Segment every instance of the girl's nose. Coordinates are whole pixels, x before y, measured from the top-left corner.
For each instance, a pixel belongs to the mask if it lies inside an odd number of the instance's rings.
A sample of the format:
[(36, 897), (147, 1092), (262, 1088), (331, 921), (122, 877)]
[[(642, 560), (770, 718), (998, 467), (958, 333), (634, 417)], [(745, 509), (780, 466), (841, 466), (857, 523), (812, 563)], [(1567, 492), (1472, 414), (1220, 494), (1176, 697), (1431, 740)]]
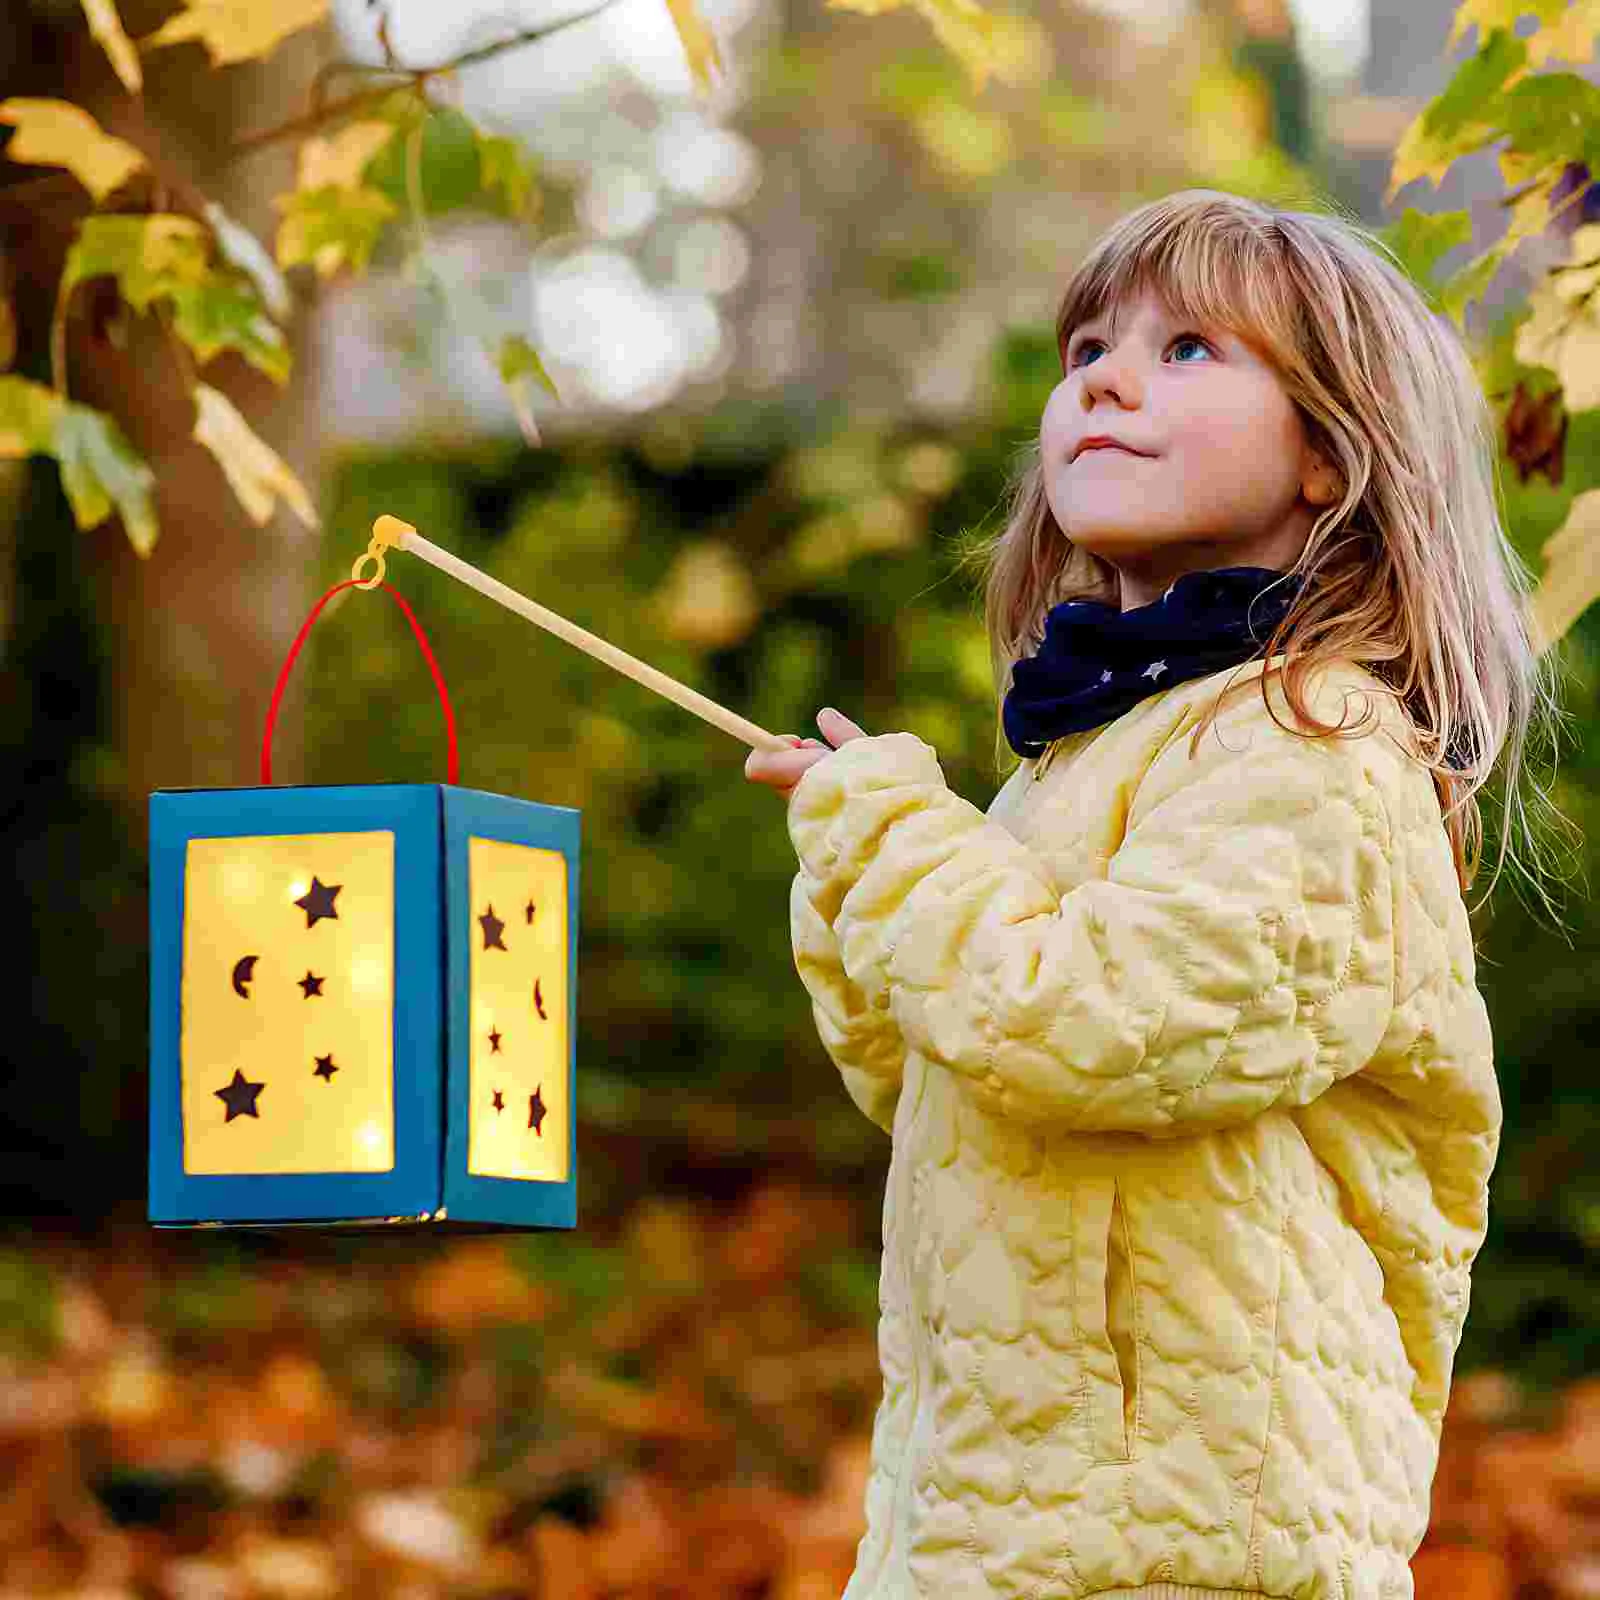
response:
[(1106, 350), (1095, 359), (1080, 368), (1083, 380), (1081, 393), (1085, 410), (1090, 410), (1095, 400), (1115, 400), (1121, 407), (1137, 406), (1142, 399), (1142, 385), (1132, 364), (1126, 358)]

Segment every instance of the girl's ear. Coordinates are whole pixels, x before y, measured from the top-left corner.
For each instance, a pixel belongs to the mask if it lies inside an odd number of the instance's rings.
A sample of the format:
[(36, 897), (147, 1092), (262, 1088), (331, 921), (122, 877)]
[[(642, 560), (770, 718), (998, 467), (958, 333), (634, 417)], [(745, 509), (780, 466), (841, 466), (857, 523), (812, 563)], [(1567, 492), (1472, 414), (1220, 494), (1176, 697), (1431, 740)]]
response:
[(1308, 501), (1317, 505), (1330, 505), (1343, 494), (1343, 479), (1337, 470), (1319, 459), (1303, 486), (1303, 492)]

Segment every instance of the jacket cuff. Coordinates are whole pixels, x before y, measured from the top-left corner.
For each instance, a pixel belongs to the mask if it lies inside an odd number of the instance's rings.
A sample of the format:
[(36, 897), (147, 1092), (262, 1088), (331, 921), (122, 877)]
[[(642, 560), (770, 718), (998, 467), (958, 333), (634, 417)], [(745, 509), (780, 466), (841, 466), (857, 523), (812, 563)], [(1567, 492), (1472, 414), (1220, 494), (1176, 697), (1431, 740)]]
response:
[(808, 768), (791, 792), (786, 816), (791, 841), (806, 872), (815, 879), (827, 879), (842, 869), (853, 880), (876, 848), (885, 814), (883, 801), (865, 813), (851, 816), (850, 801), (899, 789), (947, 785), (935, 749), (912, 733), (902, 731), (851, 739)]

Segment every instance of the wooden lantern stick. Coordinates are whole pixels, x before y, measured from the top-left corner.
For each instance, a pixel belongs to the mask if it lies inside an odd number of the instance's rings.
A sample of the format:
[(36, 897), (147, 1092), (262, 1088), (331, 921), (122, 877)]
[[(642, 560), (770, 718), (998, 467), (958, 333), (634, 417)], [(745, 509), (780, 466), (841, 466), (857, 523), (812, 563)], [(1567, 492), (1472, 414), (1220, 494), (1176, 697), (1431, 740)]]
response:
[[(371, 544), (351, 572), (359, 587), (372, 588), (384, 579), (384, 550), (392, 547), (408, 551), (506, 607), (755, 748), (777, 752), (793, 748), (789, 743), (503, 584), (421, 536), (413, 526), (387, 514), (375, 519)], [(361, 583), (361, 567), (370, 559), (377, 563), (376, 575)]]

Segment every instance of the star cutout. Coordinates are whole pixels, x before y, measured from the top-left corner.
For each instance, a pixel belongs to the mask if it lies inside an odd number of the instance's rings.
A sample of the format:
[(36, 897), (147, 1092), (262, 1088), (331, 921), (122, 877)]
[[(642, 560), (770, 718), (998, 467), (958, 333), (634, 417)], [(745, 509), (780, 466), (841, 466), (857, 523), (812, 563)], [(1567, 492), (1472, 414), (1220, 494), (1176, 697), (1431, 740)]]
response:
[(504, 1111), (504, 1102), (502, 1092), (498, 1089), (494, 1091), (492, 1104), (494, 1109), (498, 1112)]
[(542, 1121), (547, 1114), (547, 1110), (542, 1101), (540, 1088), (536, 1088), (535, 1092), (530, 1098), (530, 1117), (528, 1126), (533, 1129), (542, 1138)]
[(500, 1044), (501, 1036), (497, 1030), (492, 1030), (488, 1036), (491, 1044), (491, 1053), (500, 1053)]
[(534, 918), (535, 910), (535, 903), (530, 899), (525, 909), (525, 918), (527, 923), (531, 925)]
[(311, 888), (306, 895), (294, 902), (306, 911), (308, 928), (314, 926), (317, 921), (324, 918), (337, 920), (338, 916), (333, 904), (334, 898), (343, 887), (339, 885), (325, 886), (314, 874)]
[(1113, 675), (1110, 669), (1106, 669), (1102, 674), (1100, 679), (1101, 683), (1107, 683), (1111, 681)]
[(317, 1064), (314, 1070), (314, 1075), (321, 1077), (331, 1082), (332, 1075), (339, 1069), (334, 1066), (331, 1055), (315, 1057)]
[(250, 1082), (244, 1078), (242, 1072), (236, 1068), (233, 1080), (224, 1088), (213, 1092), (227, 1107), (226, 1122), (230, 1122), (237, 1116), (242, 1114), (259, 1118), (256, 1101), (265, 1084)]
[(1154, 681), (1158, 680), (1160, 673), (1168, 670), (1167, 663), (1163, 660), (1158, 660), (1145, 669), (1141, 676), (1149, 677)]
[(483, 930), (485, 951), (491, 948), (507, 949), (501, 937), (505, 924), (495, 916), (491, 903), (486, 914), (478, 918)]
[(305, 997), (321, 996), (324, 978), (315, 976), (309, 970), (303, 980), (298, 980), (299, 986), (303, 989)]

